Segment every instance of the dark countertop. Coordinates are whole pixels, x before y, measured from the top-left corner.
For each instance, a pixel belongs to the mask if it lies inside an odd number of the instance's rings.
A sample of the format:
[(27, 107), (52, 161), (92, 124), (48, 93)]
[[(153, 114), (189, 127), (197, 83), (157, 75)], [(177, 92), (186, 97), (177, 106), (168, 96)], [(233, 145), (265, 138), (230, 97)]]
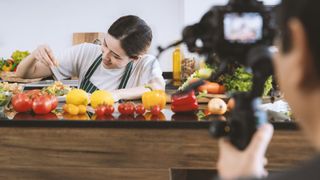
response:
[[(51, 121), (43, 120), (32, 120), (28, 121), (19, 120), (15, 121), (0, 121), (0, 127), (29, 127), (60, 128), (132, 128), (155, 129), (160, 129), (164, 128), (167, 129), (171, 128), (176, 129), (209, 129), (211, 122), (207, 121), (201, 122), (197, 122), (179, 121), (181, 122), (173, 121), (161, 121), (163, 122), (157, 121), (120, 121), (122, 120), (116, 121), (85, 121), (63, 120), (55, 121), (49, 120)], [(275, 130), (298, 130), (296, 123), (282, 122), (280, 123), (273, 123)]]
[[(158, 129), (165, 128), (188, 129), (209, 129), (211, 121), (207, 120), (199, 120), (195, 113), (174, 114), (170, 109), (164, 109), (159, 116), (153, 116), (149, 113), (147, 113), (143, 116), (124, 116), (114, 112), (113, 116), (98, 118), (89, 114), (82, 116), (71, 116), (65, 115), (58, 113), (57, 115), (52, 113), (43, 116), (37, 115), (30, 113), (19, 113), (14, 116), (15, 117), (7, 118), (3, 113), (0, 119), (0, 127), (29, 127), (68, 128), (139, 128)], [(296, 130), (298, 129), (295, 123), (289, 122), (273, 123), (276, 130)], [(224, 116), (214, 116), (209, 119), (219, 119), (224, 118)], [(72, 120), (65, 120), (70, 119)]]

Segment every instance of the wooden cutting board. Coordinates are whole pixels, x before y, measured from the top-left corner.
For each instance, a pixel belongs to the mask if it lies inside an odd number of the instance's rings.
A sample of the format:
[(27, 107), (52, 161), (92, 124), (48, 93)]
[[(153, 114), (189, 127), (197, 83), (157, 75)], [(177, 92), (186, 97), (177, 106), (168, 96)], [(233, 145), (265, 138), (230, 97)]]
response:
[[(229, 97), (227, 95), (221, 94), (207, 94), (207, 95), (201, 98), (196, 99), (198, 100), (198, 103), (207, 103), (213, 98), (218, 98), (222, 99), (226, 101), (228, 101)], [(171, 95), (175, 93), (177, 91), (173, 90), (166, 90), (166, 97), (167, 103), (171, 103)]]
[(17, 77), (15, 73), (16, 72), (1, 72), (0, 76), (2, 80), (8, 82), (23, 83), (28, 83), (37, 82), (41, 80), (42, 78), (29, 79), (25, 79)]
[[(206, 94), (205, 96), (197, 99), (198, 101), (198, 103), (207, 103), (213, 98), (218, 98), (222, 99), (226, 102), (228, 102), (228, 101), (230, 97), (224, 94)], [(166, 90), (166, 92), (167, 98), (166, 96), (167, 103), (171, 103), (171, 95), (175, 93), (175, 90)], [(271, 101), (271, 97), (269, 96), (264, 96), (262, 99), (263, 103), (270, 103)], [(281, 98), (277, 98), (274, 100), (279, 100), (283, 98)]]

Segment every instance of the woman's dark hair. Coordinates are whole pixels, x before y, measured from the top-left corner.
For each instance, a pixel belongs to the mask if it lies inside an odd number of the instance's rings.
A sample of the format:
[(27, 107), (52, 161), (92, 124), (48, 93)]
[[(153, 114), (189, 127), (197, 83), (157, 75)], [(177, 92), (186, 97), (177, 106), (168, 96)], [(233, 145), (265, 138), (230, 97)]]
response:
[(112, 24), (108, 31), (109, 34), (120, 41), (122, 47), (126, 53), (129, 57), (136, 57), (147, 51), (147, 50), (150, 46), (152, 39), (152, 32), (151, 28), (147, 25), (145, 21), (136, 16), (130, 15), (129, 16), (125, 16), (121, 17)]
[(317, 20), (318, 17), (320, 17), (320, 9), (319, 11), (320, 4), (320, 0), (282, 0), (279, 10), (279, 24), (281, 33), (283, 50), (285, 52), (291, 51), (292, 45), (291, 34), (288, 27), (288, 21), (293, 18), (299, 19), (303, 25), (306, 32), (308, 42), (310, 49), (315, 61), (315, 66), (318, 73), (320, 76), (320, 21)]

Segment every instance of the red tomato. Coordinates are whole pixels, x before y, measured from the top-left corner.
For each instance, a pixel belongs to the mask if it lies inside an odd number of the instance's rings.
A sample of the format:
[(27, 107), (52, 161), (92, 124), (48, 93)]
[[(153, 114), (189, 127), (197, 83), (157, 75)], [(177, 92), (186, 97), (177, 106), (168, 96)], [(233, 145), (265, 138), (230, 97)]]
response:
[(36, 98), (41, 96), (41, 91), (38, 89), (34, 89), (36, 90), (30, 90), (25, 92), (27, 96), (28, 96), (33, 100)]
[(104, 116), (105, 113), (107, 108), (105, 107), (107, 106), (101, 105), (99, 106), (95, 109), (96, 116), (97, 115), (99, 117)]
[(134, 114), (135, 110), (134, 104), (132, 103), (122, 103), (124, 104), (119, 104), (118, 109), (119, 113), (127, 115), (132, 114)]
[(161, 110), (160, 106), (156, 105), (157, 106), (153, 106), (151, 110), (151, 114), (156, 116), (160, 114)]
[(107, 105), (104, 107), (106, 107), (105, 111), (105, 115), (111, 115), (114, 111), (114, 107), (111, 105)]
[(136, 113), (139, 115), (143, 115), (145, 113), (145, 109), (143, 105), (141, 104), (140, 104), (136, 106), (135, 109)]
[(27, 112), (31, 110), (32, 108), (32, 103), (33, 103), (31, 99), (25, 94), (23, 93), (22, 93), (15, 95), (12, 99), (12, 101), (13, 109), (18, 112)]
[(55, 110), (58, 104), (58, 100), (56, 96), (52, 95), (49, 95), (50, 99), (51, 99), (52, 109), (53, 110)]
[(34, 112), (34, 113), (39, 114), (47, 114), (52, 111), (52, 102), (51, 98), (50, 98), (47, 96), (41, 96), (36, 98), (35, 98), (33, 102), (32, 108)]
[(123, 114), (124, 112), (124, 110), (125, 104), (119, 104), (118, 109), (119, 113)]
[(130, 114), (134, 114), (135, 110), (134, 104), (130, 103), (126, 103), (123, 110), (124, 111), (123, 114), (130, 115)]

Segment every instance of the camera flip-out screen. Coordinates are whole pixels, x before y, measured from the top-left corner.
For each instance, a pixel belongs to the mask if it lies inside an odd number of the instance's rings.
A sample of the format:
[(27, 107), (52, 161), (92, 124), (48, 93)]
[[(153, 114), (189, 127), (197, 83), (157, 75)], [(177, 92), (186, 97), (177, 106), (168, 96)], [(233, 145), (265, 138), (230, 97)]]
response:
[(263, 25), (263, 19), (259, 13), (253, 12), (248, 12), (244, 13), (226, 13), (224, 16), (224, 39), (232, 43), (238, 43), (245, 44), (254, 43), (257, 41), (262, 39)]

